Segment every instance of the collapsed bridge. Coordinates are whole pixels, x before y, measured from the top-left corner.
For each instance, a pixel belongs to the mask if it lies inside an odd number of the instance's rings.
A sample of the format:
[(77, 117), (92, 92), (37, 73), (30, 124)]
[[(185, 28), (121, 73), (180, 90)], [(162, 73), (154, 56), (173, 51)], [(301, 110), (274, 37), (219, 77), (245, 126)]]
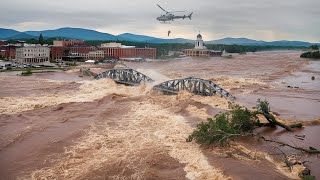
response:
[(153, 82), (153, 80), (147, 76), (139, 72), (132, 69), (109, 69), (111, 70), (107, 70), (94, 76), (95, 79), (108, 78), (113, 79), (115, 82), (128, 85), (138, 85), (142, 82)]
[[(193, 77), (177, 79), (166, 81), (153, 87), (153, 89), (163, 92), (167, 94), (176, 94), (180, 91), (187, 91), (196, 94), (204, 96), (212, 96), (218, 94), (222, 97), (228, 98), (231, 100), (237, 99), (227, 91), (222, 88), (216, 84), (212, 81)], [(155, 82), (151, 78), (139, 72), (132, 69), (110, 69), (105, 71), (94, 76), (95, 79), (108, 78), (112, 79), (116, 82), (121, 84), (132, 85), (139, 85), (143, 82)]]
[(176, 94), (180, 91), (187, 91), (196, 94), (204, 96), (212, 96), (216, 94), (218, 94), (224, 97), (228, 98), (232, 100), (235, 100), (236, 98), (230, 94), (230, 93), (219, 86), (212, 81), (208, 80), (201, 79), (199, 78), (190, 77), (188, 78), (176, 79), (167, 81), (153, 87), (153, 89), (161, 91), (168, 94)]

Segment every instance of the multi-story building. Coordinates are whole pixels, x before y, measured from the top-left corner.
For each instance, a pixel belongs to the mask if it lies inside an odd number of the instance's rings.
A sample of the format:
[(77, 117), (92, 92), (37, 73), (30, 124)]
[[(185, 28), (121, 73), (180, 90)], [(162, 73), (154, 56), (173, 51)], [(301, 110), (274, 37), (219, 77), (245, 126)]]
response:
[(82, 40), (78, 40), (76, 39), (74, 40), (54, 40), (53, 42), (53, 46), (58, 47), (56, 46), (61, 47), (71, 46), (78, 45), (83, 45), (86, 43)]
[(115, 58), (119, 59), (124, 58), (156, 58), (156, 48), (137, 48), (134, 46), (125, 46), (120, 43), (105, 43), (98, 47), (82, 44), (77, 44), (66, 46), (61, 46), (61, 42), (54, 44), (51, 48), (51, 53), (50, 57), (52, 62), (59, 61), (63, 59), (68, 60), (66, 59), (89, 60), (98, 60), (108, 58)]
[(203, 57), (221, 56), (222, 55), (222, 51), (220, 51), (208, 50), (204, 45), (204, 44), (201, 33), (200, 35), (199, 33), (195, 42), (195, 48), (193, 49), (187, 49), (183, 50), (183, 53), (188, 56)]
[(127, 46), (123, 45), (120, 43), (116, 43), (112, 42), (114, 43), (110, 43), (100, 44), (102, 45), (98, 48), (105, 51), (105, 58), (112, 57), (119, 58), (117, 59), (126, 58), (155, 58), (156, 56), (156, 49), (154, 48), (137, 48), (134, 46)]
[(49, 62), (50, 54), (50, 48), (46, 46), (36, 45), (24, 45), (24, 46), (16, 48), (16, 57), (14, 61), (17, 63), (24, 64), (47, 64), (51, 62)]
[(115, 47), (120, 47), (123, 45), (121, 43), (111, 42), (109, 43), (105, 43), (101, 44), (101, 47), (110, 47), (108, 48)]
[(9, 44), (5, 45), (0, 46), (0, 55), (4, 58), (10, 60), (15, 59), (16, 55), (16, 45), (12, 45)]

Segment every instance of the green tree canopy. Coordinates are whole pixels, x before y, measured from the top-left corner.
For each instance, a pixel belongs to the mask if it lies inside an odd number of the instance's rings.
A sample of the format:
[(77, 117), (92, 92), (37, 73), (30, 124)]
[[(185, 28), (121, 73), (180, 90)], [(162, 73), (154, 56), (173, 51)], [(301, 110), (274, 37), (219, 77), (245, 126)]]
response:
[(42, 34), (42, 32), (39, 36), (38, 40), (39, 44), (43, 45), (44, 43), (44, 39)]
[(310, 49), (315, 50), (319, 50), (319, 46), (317, 45), (312, 45), (311, 44)]

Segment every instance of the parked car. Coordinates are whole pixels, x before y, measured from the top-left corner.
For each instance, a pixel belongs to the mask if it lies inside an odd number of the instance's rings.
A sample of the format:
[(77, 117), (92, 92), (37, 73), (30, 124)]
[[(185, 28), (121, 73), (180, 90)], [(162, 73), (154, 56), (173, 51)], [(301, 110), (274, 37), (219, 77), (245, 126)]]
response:
[(12, 64), (5, 64), (5, 66), (6, 68), (11, 67), (12, 67)]

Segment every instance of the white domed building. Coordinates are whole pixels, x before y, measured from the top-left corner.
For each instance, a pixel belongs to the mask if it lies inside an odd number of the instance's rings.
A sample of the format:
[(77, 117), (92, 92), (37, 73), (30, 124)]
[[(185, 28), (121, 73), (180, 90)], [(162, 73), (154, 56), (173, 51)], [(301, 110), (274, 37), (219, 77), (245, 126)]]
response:
[(183, 52), (186, 56), (203, 57), (209, 57), (220, 56), (222, 55), (222, 51), (219, 51), (209, 50), (204, 46), (204, 42), (201, 34), (198, 34), (195, 43), (195, 48), (193, 49), (187, 49), (183, 50)]

